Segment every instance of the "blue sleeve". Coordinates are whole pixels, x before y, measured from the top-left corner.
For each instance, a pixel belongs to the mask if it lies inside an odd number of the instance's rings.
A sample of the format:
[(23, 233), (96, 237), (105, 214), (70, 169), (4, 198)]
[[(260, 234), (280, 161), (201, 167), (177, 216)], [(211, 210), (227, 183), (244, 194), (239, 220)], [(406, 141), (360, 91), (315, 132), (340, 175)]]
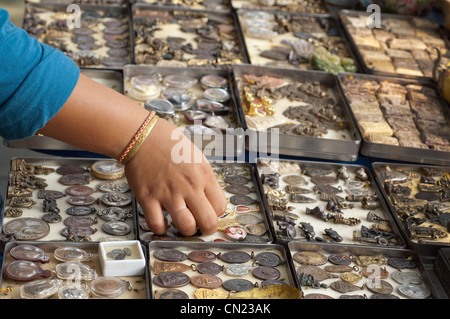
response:
[(76, 85), (80, 72), (79, 67), (68, 57), (62, 52), (38, 41), (27, 34), (25, 30), (15, 27), (9, 20), (9, 15), (7, 11), (0, 8), (0, 136), (8, 140), (22, 139), (34, 135), (38, 129), (42, 128), (60, 109), (68, 99)]

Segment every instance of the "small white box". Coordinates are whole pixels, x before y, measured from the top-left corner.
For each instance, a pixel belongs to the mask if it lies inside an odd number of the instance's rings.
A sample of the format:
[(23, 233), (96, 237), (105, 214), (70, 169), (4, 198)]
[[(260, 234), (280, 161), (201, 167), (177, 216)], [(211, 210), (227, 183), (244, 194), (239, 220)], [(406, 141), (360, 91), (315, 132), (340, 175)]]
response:
[[(144, 274), (146, 262), (144, 254), (141, 245), (138, 241), (133, 240), (129, 241), (119, 241), (103, 242), (99, 243), (99, 255), (103, 276), (140, 276)], [(131, 255), (126, 255), (124, 259), (117, 260), (108, 256), (107, 254), (115, 249), (123, 249), (128, 247), (131, 251)]]

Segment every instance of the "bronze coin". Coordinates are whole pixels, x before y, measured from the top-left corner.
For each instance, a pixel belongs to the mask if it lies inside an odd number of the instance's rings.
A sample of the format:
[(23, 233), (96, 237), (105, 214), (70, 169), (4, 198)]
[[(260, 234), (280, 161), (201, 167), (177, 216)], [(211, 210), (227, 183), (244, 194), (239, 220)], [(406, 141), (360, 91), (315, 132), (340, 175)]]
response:
[(350, 256), (339, 254), (333, 254), (328, 256), (328, 261), (336, 265), (350, 265), (352, 262), (352, 260)]
[(226, 191), (232, 194), (241, 195), (246, 195), (251, 193), (252, 191), (250, 188), (244, 185), (231, 184), (225, 188)]
[(54, 190), (44, 190), (40, 189), (38, 192), (38, 199), (46, 199), (44, 198), (51, 199), (58, 199), (65, 196), (62, 192)]
[(326, 263), (328, 259), (325, 255), (322, 254), (317, 252), (305, 251), (300, 251), (302, 252), (298, 252), (293, 255), (293, 258), (297, 263), (305, 265), (312, 265), (317, 266), (322, 265)]
[(229, 198), (230, 202), (235, 205), (245, 205), (247, 206), (252, 204), (256, 201), (252, 198), (246, 195), (234, 195)]
[(153, 255), (154, 257), (161, 260), (166, 261), (178, 262), (186, 260), (187, 258), (186, 254), (178, 250), (174, 249), (169, 249), (164, 248), (153, 251)]
[(210, 251), (202, 250), (197, 250), (199, 251), (194, 251), (190, 252), (187, 256), (188, 259), (195, 262), (201, 262), (212, 261), (216, 260), (217, 257), (216, 254)]
[(228, 176), (224, 178), (225, 183), (230, 184), (244, 185), (248, 183), (250, 180), (250, 179), (243, 176), (236, 175), (234, 176)]
[(50, 232), (50, 228), (48, 224), (44, 221), (38, 218), (30, 218), (27, 217), (23, 218), (18, 218), (8, 222), (3, 225), (3, 233), (7, 235), (13, 235), (16, 240), (36, 240), (44, 237)]
[(67, 202), (70, 204), (76, 206), (88, 206), (93, 205), (96, 201), (96, 199), (94, 197), (90, 196), (73, 196), (69, 198), (68, 197)]
[(221, 260), (228, 263), (244, 263), (250, 260), (251, 256), (247, 253), (242, 251), (228, 251), (230, 252), (220, 253), (218, 255)]
[(223, 271), (224, 266), (213, 262), (207, 261), (208, 262), (203, 262), (198, 265), (197, 266), (197, 271), (201, 273), (202, 274), (207, 274), (216, 275)]
[(154, 298), (157, 299), (189, 299), (189, 297), (186, 293), (181, 290), (174, 288), (167, 288), (169, 289), (158, 290), (155, 294)]
[(191, 284), (196, 287), (199, 288), (205, 288), (214, 289), (218, 288), (223, 285), (222, 284), (222, 280), (218, 277), (214, 275), (210, 274), (202, 274), (194, 276), (190, 279)]
[(179, 272), (165, 272), (155, 276), (153, 279), (153, 283), (158, 286), (168, 288), (175, 288), (182, 287), (186, 285), (190, 282), (190, 280), (189, 276), (183, 273)]
[(64, 175), (81, 174), (87, 171), (86, 170), (86, 169), (80, 166), (72, 165), (62, 165), (56, 169), (56, 172), (61, 175)]
[(275, 280), (279, 278), (281, 274), (280, 273), (277, 269), (273, 267), (263, 266), (257, 266), (259, 267), (255, 267), (252, 271), (253, 276), (259, 279), (266, 280)]
[(387, 295), (392, 293), (393, 291), (393, 286), (388, 282), (384, 280), (379, 279), (375, 279), (375, 280), (367, 282), (366, 285), (369, 290), (375, 293), (380, 294)]
[(70, 185), (86, 185), (90, 183), (90, 177), (87, 175), (73, 174), (69, 174), (67, 175), (63, 175), (59, 180), (59, 181), (61, 184), (69, 186)]
[(87, 196), (92, 194), (95, 190), (92, 188), (88, 186), (82, 185), (76, 185), (68, 187), (65, 191), (66, 193), (67, 194), (73, 196)]

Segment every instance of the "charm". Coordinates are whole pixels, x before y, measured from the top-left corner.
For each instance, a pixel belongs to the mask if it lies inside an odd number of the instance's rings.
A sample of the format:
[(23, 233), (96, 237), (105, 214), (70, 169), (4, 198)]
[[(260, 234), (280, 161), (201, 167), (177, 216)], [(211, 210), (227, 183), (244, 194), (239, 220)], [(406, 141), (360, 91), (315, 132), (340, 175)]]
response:
[(167, 262), (155, 260), (152, 269), (155, 275), (158, 275), (165, 272), (184, 272), (190, 270), (195, 270), (195, 265), (191, 265), (191, 266), (184, 264), (180, 262)]
[(238, 292), (250, 290), (254, 288), (255, 286), (252, 282), (246, 279), (230, 279), (225, 281), (224, 281), (222, 285), (224, 289), (228, 290), (229, 291), (233, 291)]
[(214, 289), (198, 288), (194, 293), (194, 297), (197, 299), (227, 299), (228, 297), (228, 293), (221, 289)]
[(351, 284), (355, 284), (359, 282), (363, 277), (361, 270), (358, 274), (352, 273), (354, 272), (346, 272), (341, 274), (341, 279)]
[(194, 251), (190, 252), (187, 256), (188, 259), (194, 262), (197, 262), (202, 263), (200, 262), (214, 261), (217, 259), (217, 255), (214, 253), (210, 251), (202, 250), (197, 250), (199, 251)]
[(239, 226), (230, 226), (225, 229), (224, 233), (227, 238), (233, 241), (244, 241), (247, 236), (247, 232), (243, 227)]
[(156, 250), (153, 252), (153, 256), (158, 259), (163, 261), (176, 262), (180, 262), (186, 260), (187, 258), (186, 254), (176, 249), (167, 249), (163, 248), (161, 249)]
[(230, 265), (226, 267), (226, 274), (231, 276), (235, 276), (238, 277), (247, 275), (247, 274), (252, 267), (251, 265), (245, 264), (239, 264), (235, 263), (237, 264), (230, 264)]
[(302, 252), (298, 252), (293, 255), (293, 259), (298, 263), (304, 265), (310, 265), (317, 266), (325, 264), (328, 260), (328, 258), (324, 255), (320, 253), (316, 252), (308, 251), (300, 251)]
[(167, 288), (169, 289), (157, 290), (154, 296), (155, 299), (189, 299), (189, 297), (186, 293), (181, 290), (174, 288)]
[(11, 248), (9, 252), (12, 258), (16, 260), (23, 260), (35, 262), (47, 263), (51, 260), (50, 259), (44, 252), (41, 248), (31, 245), (26, 244), (22, 244)]
[(182, 287), (186, 285), (190, 282), (190, 280), (189, 276), (183, 273), (179, 272), (165, 272), (160, 274), (153, 277), (153, 283), (158, 286), (168, 288), (177, 288)]
[(221, 286), (222, 284), (222, 280), (218, 277), (214, 275), (210, 274), (199, 274), (201, 275), (192, 276), (190, 280), (191, 284), (197, 288), (204, 288), (215, 289)]
[(229, 263), (244, 263), (250, 260), (252, 257), (251, 255), (245, 252), (241, 251), (229, 251), (227, 252), (218, 254), (218, 258), (219, 258), (223, 261)]

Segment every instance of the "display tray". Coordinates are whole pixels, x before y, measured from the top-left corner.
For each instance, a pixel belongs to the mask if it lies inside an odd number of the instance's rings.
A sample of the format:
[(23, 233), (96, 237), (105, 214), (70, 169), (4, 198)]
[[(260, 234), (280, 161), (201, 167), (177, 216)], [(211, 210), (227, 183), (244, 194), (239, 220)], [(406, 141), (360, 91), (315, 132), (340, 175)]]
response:
[(165, 0), (161, 1), (151, 0), (137, 0), (136, 3), (150, 4), (168, 8), (172, 7), (179, 8), (179, 7), (188, 8), (194, 10), (202, 10), (219, 11), (230, 12), (232, 8), (228, 0), (208, 0), (204, 1), (182, 0), (181, 1), (175, 0)]
[(353, 74), (342, 73), (337, 76), (342, 93), (354, 120), (362, 137), (361, 153), (369, 157), (380, 158), (436, 165), (450, 165), (450, 111), (436, 86), (432, 82), (394, 77), (388, 77), (375, 75)]
[(26, 3), (23, 21), (23, 27), (29, 35), (60, 50), (70, 57), (79, 67), (86, 67), (112, 69), (120, 69), (134, 60), (131, 48), (131, 39), (130, 12), (128, 6), (124, 5), (119, 6), (79, 5), (79, 12), (67, 11), (67, 4)]
[[(389, 248), (359, 247), (352, 245), (342, 245), (311, 243), (289, 242), (288, 247), (288, 254), (290, 258), (291, 267), (295, 272), (296, 282), (303, 291), (305, 299), (429, 299), (439, 299), (439, 287), (435, 287), (429, 277), (419, 255), (414, 251), (403, 249)], [(345, 264), (351, 268), (338, 272), (334, 268), (332, 272), (324, 270), (330, 267), (341, 267)], [(350, 280), (355, 278), (356, 283), (351, 284), (343, 279)], [(310, 280), (312, 275), (315, 280)]]
[[(152, 299), (169, 299), (173, 298), (196, 299), (225, 299), (241, 291), (246, 291), (256, 287), (262, 287), (269, 283), (295, 286), (295, 282), (287, 262), (286, 250), (282, 246), (273, 244), (261, 245), (255, 245), (247, 243), (196, 243), (150, 242), (149, 247), (151, 286)], [(163, 286), (161, 282), (171, 284), (169, 279), (158, 281), (158, 276), (154, 270), (166, 271), (173, 271), (183, 275), (184, 284), (177, 288), (177, 292), (168, 292), (169, 287)], [(217, 266), (208, 268), (213, 269), (217, 268), (218, 273), (211, 279), (196, 280), (200, 274), (199, 270), (205, 272), (200, 265), (211, 261)], [(176, 256), (181, 257), (176, 262), (184, 265), (181, 269), (168, 266), (171, 262), (167, 262), (167, 253), (160, 252), (177, 250)], [(260, 267), (265, 267), (263, 276), (257, 274)], [(166, 263), (163, 267), (154, 263)], [(238, 271), (234, 268), (242, 268)], [(275, 279), (275, 283), (270, 282)], [(270, 277), (274, 279), (265, 279)]]
[(290, 12), (294, 12), (310, 14), (318, 14), (325, 15), (330, 14), (326, 4), (323, 0), (306, 0), (301, 2), (288, 0), (286, 1), (281, 0), (275, 1), (265, 0), (230, 0), (232, 8), (236, 10), (239, 9), (260, 10), (273, 11)]
[(288, 68), (325, 71), (335, 74), (339, 72), (358, 72), (360, 69), (337, 20), (329, 16), (308, 15), (291, 13), (269, 12), (239, 9), (237, 14), (244, 37), (245, 43), (252, 65), (270, 66)]
[[(152, 106), (148, 101), (154, 99), (161, 99), (167, 104), (167, 108), (160, 108), (157, 114), (177, 126), (180, 130), (180, 134), (183, 133), (202, 150), (205, 156), (209, 156), (233, 158), (241, 156), (245, 149), (244, 135), (241, 122), (241, 110), (237, 106), (233, 89), (231, 75), (229, 71), (223, 69), (185, 68), (126, 65), (124, 69), (124, 81), (125, 95), (134, 100), (147, 109), (152, 110)], [(226, 101), (212, 98), (207, 94), (212, 90), (224, 93), (224, 97), (229, 97)], [(194, 119), (186, 114), (195, 111), (200, 111), (195, 113)], [(216, 103), (216, 107), (209, 108), (201, 105), (209, 106), (209, 103)], [(224, 83), (217, 83), (219, 79)], [(217, 84), (222, 86), (216, 89)], [(203, 85), (207, 83), (210, 87)], [(214, 81), (205, 81), (209, 79)]]
[(135, 201), (124, 175), (124, 167), (112, 160), (61, 158), (13, 158), (11, 162), (9, 177), (5, 198), (2, 223), (2, 243), (14, 240), (21, 241), (83, 241), (90, 240), (95, 242), (109, 240), (109, 241), (132, 240), (137, 238)]
[[(450, 168), (424, 165), (385, 163), (376, 162), (372, 164), (376, 179), (382, 193), (406, 241), (408, 247), (425, 256), (435, 256), (439, 248), (450, 246), (449, 228), (446, 224), (449, 220), (450, 212), (449, 196), (450, 194), (448, 178)], [(432, 190), (433, 186), (439, 190)]]
[(146, 4), (137, 3), (132, 6), (133, 46), (135, 57), (135, 64), (142, 65), (155, 65), (159, 66), (225, 68), (237, 63), (247, 63), (248, 57), (239, 24), (234, 14), (225, 12), (205, 10), (194, 10), (186, 8), (170, 8)]
[[(3, 139), (3, 144), (8, 147), (15, 148), (22, 148), (40, 150), (58, 150), (79, 151), (83, 151), (79, 148), (71, 145), (43, 135), (38, 134), (23, 139), (10, 141), (10, 140)], [(80, 73), (120, 93), (123, 93), (123, 87), (122, 70), (110, 70), (86, 68), (80, 68)]]
[(339, 244), (349, 244), (369, 246), (394, 247), (405, 247), (405, 243), (381, 195), (369, 169), (359, 165), (348, 165), (308, 161), (278, 160), (259, 158), (257, 166), (259, 182), (264, 193), (263, 203), (266, 210), (275, 242), (285, 244), (291, 241), (329, 242)]
[(443, 286), (446, 293), (450, 296), (450, 248), (443, 248), (438, 251), (438, 253), (436, 256), (433, 269)]
[[(287, 69), (248, 65), (234, 65), (233, 70), (237, 100), (243, 111), (242, 124), (249, 138), (247, 142), (247, 150), (255, 152), (299, 156), (324, 159), (348, 161), (355, 161), (358, 156), (361, 138), (353, 122), (339, 90), (336, 78), (331, 74), (325, 72)], [(247, 97), (244, 91), (245, 86), (250, 88), (256, 104), (250, 104), (251, 98)], [(292, 110), (300, 110), (295, 114), (288, 113), (291, 119), (283, 114), (292, 106)], [(267, 97), (268, 107), (265, 113), (263, 97)]]
[[(2, 267), (1, 286), (2, 292), (0, 295), (0, 299), (22, 299), (21, 292), (21, 288), (26, 285), (32, 283), (37, 283), (41, 280), (50, 281), (60, 280), (59, 286), (53, 295), (46, 298), (51, 299), (82, 299), (80, 298), (63, 298), (68, 295), (62, 294), (62, 298), (59, 297), (59, 290), (71, 287), (89, 289), (91, 290), (86, 299), (108, 299), (113, 297), (101, 297), (94, 295), (92, 287), (93, 279), (87, 275), (85, 280), (77, 277), (76, 270), (77, 263), (67, 266), (67, 271), (72, 273), (67, 278), (62, 265), (66, 262), (55, 258), (59, 256), (59, 252), (67, 248), (76, 249), (74, 256), (82, 256), (77, 253), (85, 253), (91, 259), (82, 261), (80, 267), (88, 266), (90, 271), (95, 271), (97, 278), (104, 277), (100, 261), (98, 243), (85, 242), (81, 243), (40, 242), (28, 241), (22, 242), (13, 242), (7, 243)], [(11, 256), (10, 251), (21, 245), (32, 246), (37, 248), (42, 251), (49, 259), (48, 263), (32, 262), (43, 270), (52, 272), (51, 277), (47, 278), (42, 277), (27, 281), (19, 281), (6, 276), (5, 271), (10, 263), (18, 261)], [(149, 273), (147, 266), (143, 275), (133, 276), (116, 276), (111, 278), (118, 279), (124, 283), (129, 283), (120, 295), (113, 298), (120, 299), (150, 299), (150, 291), (148, 283)], [(40, 289), (24, 289), (25, 292), (37, 293)], [(72, 292), (72, 296), (81, 296), (76, 293)], [(33, 296), (23, 295), (23, 297), (31, 298)], [(108, 287), (115, 288), (115, 283)], [(144, 246), (146, 259), (147, 259), (147, 253)], [(53, 289), (48, 289), (49, 294)], [(82, 272), (83, 276), (87, 273)]]
[[(222, 187), (228, 202), (226, 212), (219, 219), (218, 231), (210, 235), (203, 235), (199, 233), (189, 237), (184, 236), (176, 229), (172, 223), (171, 216), (165, 211), (169, 226), (165, 235), (156, 235), (149, 230), (145, 221), (142, 210), (139, 206), (138, 209), (139, 237), (142, 243), (147, 244), (152, 241), (198, 241), (202, 242), (227, 241), (237, 241), (237, 242), (266, 244), (272, 242), (273, 238), (263, 206), (258, 184), (257, 184), (254, 165), (247, 163), (220, 163), (210, 162), (216, 177), (219, 183)], [(245, 237), (241, 237), (233, 238), (224, 234), (229, 226), (233, 230), (242, 232)]]
[[(354, 52), (363, 68), (365, 73), (381, 75), (400, 76), (409, 78), (430, 80), (432, 76), (434, 61), (437, 57), (437, 53), (433, 47), (438, 47), (444, 56), (449, 46), (448, 42), (438, 24), (434, 21), (419, 17), (390, 14), (381, 14), (379, 18), (380, 27), (369, 27), (367, 21), (372, 12), (368, 13), (363, 11), (341, 10), (340, 15), (341, 22)], [(448, 62), (448, 58), (443, 57), (441, 62), (443, 66)]]
[(25, 2), (30, 3), (62, 3), (67, 5), (70, 4), (80, 4), (101, 5), (124, 5), (128, 4), (129, 0), (25, 0)]

